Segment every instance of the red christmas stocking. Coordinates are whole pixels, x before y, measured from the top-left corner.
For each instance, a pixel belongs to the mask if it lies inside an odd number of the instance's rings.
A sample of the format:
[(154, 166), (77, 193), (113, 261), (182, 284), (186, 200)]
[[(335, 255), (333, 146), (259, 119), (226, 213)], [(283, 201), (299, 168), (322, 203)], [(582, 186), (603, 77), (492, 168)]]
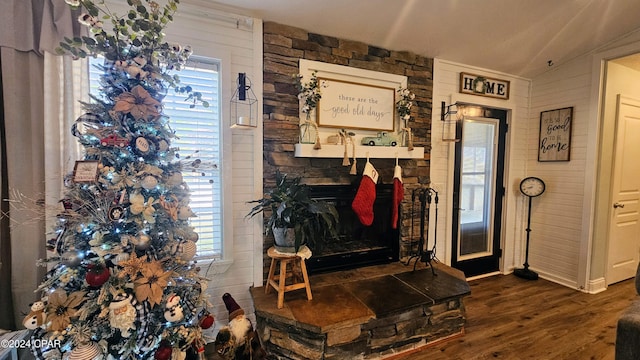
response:
[(374, 216), (373, 211), (373, 204), (376, 198), (376, 192), (375, 185), (378, 179), (378, 173), (370, 162), (367, 161), (364, 170), (362, 179), (355, 197), (352, 204), (352, 208), (362, 224), (368, 226), (372, 224)]
[(394, 172), (393, 187), (392, 212), (392, 228), (396, 230), (398, 223), (398, 212), (399, 206), (402, 201), (404, 197), (404, 193), (402, 177), (402, 170), (400, 166), (396, 164)]

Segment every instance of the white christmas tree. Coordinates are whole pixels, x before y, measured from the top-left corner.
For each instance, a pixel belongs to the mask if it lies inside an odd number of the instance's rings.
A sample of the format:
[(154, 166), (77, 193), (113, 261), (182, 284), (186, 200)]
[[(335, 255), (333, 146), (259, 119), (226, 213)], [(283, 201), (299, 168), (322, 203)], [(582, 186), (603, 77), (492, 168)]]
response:
[(151, 0), (126, 0), (131, 9), (121, 17), (111, 12), (102, 0), (65, 0), (70, 6), (83, 8), (79, 21), (89, 28), (89, 36), (64, 40), (59, 52), (79, 57), (103, 56), (100, 95), (83, 105), (86, 113), (77, 120), (72, 130), (84, 150), (84, 158), (76, 163), (74, 171), (64, 179), (66, 190), (62, 209), (57, 217), (56, 238), (49, 241), (47, 247), (57, 255), (45, 261), (51, 267), (40, 287), (43, 301), (34, 304), (23, 325), (32, 330), (32, 353), (39, 359), (53, 358), (86, 359), (139, 359), (200, 358), (204, 345), (202, 330), (214, 324), (205, 300), (206, 280), (200, 277), (194, 261), (198, 236), (188, 221), (194, 215), (189, 206), (189, 191), (181, 172), (204, 166), (197, 159), (180, 160), (171, 144), (174, 134), (163, 111), (162, 100), (168, 91), (177, 91), (195, 106), (209, 106), (199, 94), (180, 84), (178, 77), (169, 73), (180, 70), (191, 53), (191, 49), (163, 41), (163, 30), (177, 10), (178, 0), (168, 0), (164, 7)]

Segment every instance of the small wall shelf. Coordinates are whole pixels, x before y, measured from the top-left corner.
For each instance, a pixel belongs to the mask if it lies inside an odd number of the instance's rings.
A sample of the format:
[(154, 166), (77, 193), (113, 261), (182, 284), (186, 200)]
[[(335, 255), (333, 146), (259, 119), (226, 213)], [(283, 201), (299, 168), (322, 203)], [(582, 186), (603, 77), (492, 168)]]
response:
[[(412, 159), (424, 159), (424, 147), (415, 147), (410, 152), (407, 147), (374, 146), (356, 145), (355, 150), (356, 154), (356, 158), (366, 158), (368, 153), (370, 158), (387, 158)], [(314, 144), (305, 144), (297, 143), (295, 146), (295, 157), (335, 158), (342, 158), (344, 155), (344, 145), (323, 144), (321, 149), (313, 149)], [(347, 145), (347, 153), (349, 158), (353, 158), (352, 145)]]

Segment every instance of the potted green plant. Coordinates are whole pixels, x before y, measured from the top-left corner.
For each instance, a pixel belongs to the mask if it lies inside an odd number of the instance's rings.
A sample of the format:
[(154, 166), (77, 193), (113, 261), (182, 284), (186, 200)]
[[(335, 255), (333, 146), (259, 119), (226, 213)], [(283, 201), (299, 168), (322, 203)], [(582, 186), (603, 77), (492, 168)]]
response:
[(308, 187), (301, 183), (301, 177), (288, 178), (277, 170), (275, 187), (266, 192), (264, 198), (249, 202), (256, 204), (246, 216), (250, 218), (262, 212), (268, 216), (265, 226), (267, 234), (271, 232), (274, 236), (276, 250), (283, 252), (297, 252), (302, 245), (314, 246), (320, 239), (337, 238), (336, 228), (338, 220), (338, 213), (334, 206), (327, 202), (311, 198)]

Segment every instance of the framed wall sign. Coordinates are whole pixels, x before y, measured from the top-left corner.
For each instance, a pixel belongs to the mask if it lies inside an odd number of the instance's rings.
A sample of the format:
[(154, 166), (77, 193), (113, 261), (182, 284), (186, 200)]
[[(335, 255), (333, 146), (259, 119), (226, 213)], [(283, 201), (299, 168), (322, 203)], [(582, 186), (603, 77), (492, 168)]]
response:
[[(317, 126), (317, 133), (321, 141), (337, 134), (337, 129), (344, 129), (353, 130), (356, 134), (356, 142), (362, 136), (374, 136), (379, 132), (395, 133), (401, 128), (401, 122), (395, 110), (395, 99), (398, 88), (407, 88), (407, 80), (406, 76), (339, 65), (303, 59), (299, 59), (299, 74), (303, 76), (303, 81), (307, 81), (315, 71), (318, 80), (325, 82), (326, 87), (322, 87), (321, 92), (322, 96), (317, 106), (311, 114), (311, 120), (316, 120)], [(306, 114), (300, 110), (299, 115), (301, 124), (305, 122)]]
[(540, 112), (540, 131), (538, 153), (538, 161), (542, 162), (551, 161), (570, 161), (571, 136), (571, 132), (573, 113), (573, 106), (559, 109)]
[(316, 110), (318, 122), (318, 126), (340, 128), (386, 131), (393, 132), (395, 128), (395, 100), (396, 88), (318, 77), (319, 81), (324, 82), (327, 86), (322, 89), (322, 97)]
[(490, 97), (506, 100), (509, 100), (510, 86), (510, 81), (492, 78), (468, 73), (460, 72), (460, 84), (459, 91), (460, 93)]
[(76, 161), (75, 163), (73, 177), (73, 181), (77, 183), (92, 183), (96, 181), (98, 173), (98, 169), (99, 161)]

